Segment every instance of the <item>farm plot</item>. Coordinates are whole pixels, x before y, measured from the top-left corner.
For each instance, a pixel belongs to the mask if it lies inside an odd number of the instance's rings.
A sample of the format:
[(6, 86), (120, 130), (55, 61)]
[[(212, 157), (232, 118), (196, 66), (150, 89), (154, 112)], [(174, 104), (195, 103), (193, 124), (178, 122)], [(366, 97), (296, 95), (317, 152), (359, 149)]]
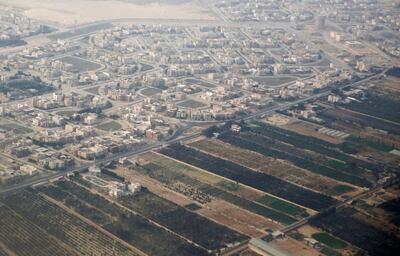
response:
[(177, 233), (210, 250), (215, 250), (226, 247), (227, 244), (244, 241), (247, 237), (207, 219), (199, 215), (189, 211), (184, 208), (174, 204), (150, 192), (145, 192), (138, 195), (125, 197), (121, 199), (121, 203), (125, 206), (135, 211), (136, 211), (150, 219), (167, 227)]
[[(365, 171), (373, 170), (375, 166), (368, 162), (356, 158), (350, 155), (358, 152), (356, 148), (351, 146), (347, 143), (337, 144), (333, 144), (313, 137), (307, 136), (270, 125), (266, 123), (259, 122), (255, 122), (248, 128), (250, 129), (249, 136), (257, 137), (270, 145), (280, 151), (283, 151), (293, 155), (298, 156), (306, 160), (313, 159), (318, 155), (318, 160), (313, 163), (322, 161), (322, 164), (335, 169), (336, 171), (351, 175), (359, 176), (360, 178), (364, 178), (364, 176), (360, 176), (352, 172), (357, 169), (365, 169)], [(349, 168), (341, 169), (337, 169), (336, 166), (330, 166), (329, 164), (333, 160), (337, 160), (346, 163)]]
[(45, 256), (47, 255), (51, 256), (56, 255), (79, 255), (71, 248), (69, 248), (61, 242), (55, 239), (29, 221), (21, 217), (4, 205), (0, 205), (0, 241), (9, 249), (17, 255), (41, 255)]
[(256, 172), (245, 167), (235, 164), (232, 162), (221, 159), (181, 145), (176, 144), (160, 150), (161, 153), (199, 167), (218, 175), (235, 181), (271, 194), (314, 210), (321, 210), (334, 204), (336, 200), (332, 198), (292, 184), (265, 173)]
[(25, 190), (19, 193), (11, 195), (3, 199), (4, 204), (9, 207), (22, 217), (30, 221), (40, 228), (60, 241), (75, 249), (79, 254), (90, 255), (112, 255), (116, 253), (119, 255), (138, 255), (122, 244), (112, 239), (94, 227), (83, 221), (74, 215), (53, 204), (46, 200), (33, 190), (29, 191)]
[(2, 248), (0, 244), (0, 256), (9, 256), (9, 253), (8, 255), (6, 251), (5, 250), (5, 249)]
[(370, 90), (366, 93), (368, 93), (367, 100), (360, 102), (356, 101), (352, 101), (351, 103), (344, 105), (340, 105), (343, 107), (351, 110), (357, 112), (362, 113), (369, 116), (376, 117), (395, 122), (400, 123), (400, 116), (398, 111), (392, 111), (400, 108), (400, 104), (397, 98), (393, 97), (387, 94), (379, 94), (374, 90)]
[[(285, 180), (325, 193), (333, 195), (338, 193), (334, 191), (335, 187), (342, 184), (335, 180), (315, 174), (282, 161), (277, 160), (271, 157), (268, 157), (253, 151), (242, 149), (227, 143), (217, 140), (207, 139), (190, 143), (190, 146), (228, 160), (266, 173)], [(351, 191), (353, 187), (349, 187)]]
[[(375, 227), (368, 223), (361, 220), (356, 217), (357, 213), (354, 209), (348, 208), (342, 208), (334, 212), (332, 212), (317, 219), (312, 220), (311, 223), (323, 230), (366, 251), (371, 255), (396, 255), (400, 254), (400, 240), (390, 233)], [(328, 245), (339, 246), (339, 244), (329, 239), (329, 242), (324, 235), (324, 240)], [(343, 245), (341, 240), (340, 246)]]
[(357, 153), (352, 149), (347, 149), (345, 144), (341, 144), (339, 145), (330, 143), (313, 137), (302, 135), (298, 133), (293, 132), (262, 122), (256, 121), (252, 123), (251, 132), (259, 134), (265, 137), (283, 142), (296, 147), (308, 150), (325, 155), (331, 158), (340, 160), (344, 162), (356, 164), (364, 168), (369, 168), (372, 164), (353, 158), (345, 152), (348, 150), (352, 151), (348, 153)]
[(80, 214), (91, 220), (121, 239), (131, 244), (142, 251), (150, 255), (175, 255), (179, 253), (179, 255), (207, 255), (206, 251), (196, 247), (168, 231), (154, 224), (144, 217), (131, 212), (121, 207), (99, 195), (91, 193), (90, 191), (70, 181), (59, 181), (55, 193), (46, 191), (48, 195), (52, 196)]
[(337, 249), (341, 249), (347, 246), (347, 244), (339, 239), (336, 238), (326, 233), (316, 233), (312, 235), (312, 238), (332, 248)]
[[(237, 231), (250, 237), (258, 237), (264, 234), (261, 230), (267, 228), (276, 229), (280, 227), (279, 225), (272, 222), (227, 202), (216, 198), (212, 198), (211, 201), (201, 203), (198, 201), (198, 193), (191, 193), (195, 190), (203, 196), (210, 198), (211, 197), (193, 186), (189, 186), (193, 189), (190, 194), (183, 192), (174, 190), (170, 185), (161, 182), (154, 178), (151, 178), (147, 175), (131, 167), (130, 169), (122, 168), (117, 169), (117, 173), (122, 177), (125, 177), (125, 179), (139, 182), (145, 186), (153, 193), (158, 195), (163, 198), (182, 206), (189, 210), (197, 213), (225, 226)], [(186, 186), (189, 187), (188, 183), (177, 182)], [(194, 200), (198, 203), (193, 203)]]
[[(202, 174), (197, 170), (180, 163), (168, 159), (163, 161), (163, 166), (153, 162), (140, 169), (145, 174), (166, 184), (178, 181), (187, 184), (212, 197), (225, 201), (259, 215), (284, 224), (289, 224), (295, 221), (295, 215), (288, 214), (284, 211), (281, 212), (271, 207), (256, 202), (252, 198), (260, 198), (266, 194), (261, 193), (256, 195), (246, 196), (246, 194), (245, 188), (233, 182), (224, 180), (210, 184), (200, 179), (192, 178), (191, 174), (196, 173), (203, 176), (210, 175), (206, 173)], [(303, 208), (298, 207), (300, 214), (306, 214)], [(165, 163), (169, 160), (169, 164)], [(295, 205), (289, 204), (295, 207)]]
[(326, 120), (327, 120), (335, 126), (346, 129), (350, 124), (352, 125), (357, 124), (357, 127), (365, 128), (366, 127), (371, 127), (379, 130), (383, 130), (388, 132), (394, 134), (400, 135), (400, 124), (391, 123), (371, 116), (364, 115), (360, 113), (348, 111), (349, 110), (336, 108), (334, 109), (327, 109), (322, 112), (318, 113), (318, 116)]
[(222, 141), (250, 150), (253, 150), (266, 156), (286, 160), (299, 167), (317, 174), (325, 176), (335, 180), (349, 183), (357, 186), (366, 187), (370, 186), (372, 184), (365, 179), (355, 175), (336, 170), (312, 160), (307, 159), (294, 154), (275, 146), (273, 140), (265, 136), (249, 132), (238, 135), (235, 135), (231, 133), (226, 133), (219, 137)]

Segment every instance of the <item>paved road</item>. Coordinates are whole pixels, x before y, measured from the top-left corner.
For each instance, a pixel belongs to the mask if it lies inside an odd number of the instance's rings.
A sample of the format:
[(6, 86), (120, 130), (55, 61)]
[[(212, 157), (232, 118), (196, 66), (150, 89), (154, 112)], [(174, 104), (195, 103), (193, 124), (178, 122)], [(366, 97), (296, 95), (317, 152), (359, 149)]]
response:
[[(184, 132), (192, 128), (201, 124), (202, 123), (188, 123), (188, 125), (179, 129), (173, 136), (166, 141), (154, 143), (150, 145), (146, 145), (136, 149), (111, 156), (98, 161), (97, 164), (104, 164), (114, 160), (125, 157), (131, 157), (158, 148), (162, 146), (166, 146), (172, 143), (181, 142), (186, 141), (201, 136), (201, 132), (193, 133), (189, 135), (184, 135)], [(46, 182), (63, 176), (69, 172), (83, 172), (91, 165), (85, 165), (71, 170), (54, 173), (24, 182), (24, 183), (0, 189), (0, 194), (11, 192), (34, 185)], [(243, 118), (243, 117), (235, 119), (234, 121), (247, 121), (264, 115), (271, 114), (278, 110), (284, 110), (298, 104), (319, 98), (329, 94), (331, 90), (328, 90), (323, 92), (312, 95), (302, 99), (272, 107), (267, 109), (258, 111)], [(358, 85), (375, 78), (385, 73), (388, 70), (385, 70), (380, 73), (346, 85), (338, 86), (338, 88), (344, 88)], [(207, 122), (208, 125), (225, 123), (222, 121), (216, 121), (214, 122)]]

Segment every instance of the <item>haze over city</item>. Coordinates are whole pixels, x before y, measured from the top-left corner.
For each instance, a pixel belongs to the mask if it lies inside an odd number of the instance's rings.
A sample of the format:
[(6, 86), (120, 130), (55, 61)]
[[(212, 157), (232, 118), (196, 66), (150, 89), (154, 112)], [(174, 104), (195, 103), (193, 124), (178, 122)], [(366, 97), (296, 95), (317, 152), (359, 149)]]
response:
[(382, 256), (400, 255), (400, 11), (399, 0), (39, 0), (0, 0), (0, 256), (108, 255), (191, 256), (215, 255), (228, 256)]

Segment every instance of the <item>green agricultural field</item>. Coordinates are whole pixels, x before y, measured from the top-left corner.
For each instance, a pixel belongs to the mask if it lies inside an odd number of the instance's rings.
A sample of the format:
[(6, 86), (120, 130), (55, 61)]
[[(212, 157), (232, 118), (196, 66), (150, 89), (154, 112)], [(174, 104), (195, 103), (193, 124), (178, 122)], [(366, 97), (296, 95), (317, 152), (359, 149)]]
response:
[(135, 196), (128, 196), (121, 199), (121, 203), (128, 208), (141, 214), (147, 218), (160, 224), (200, 245), (209, 250), (216, 250), (224, 247), (224, 244), (244, 241), (248, 238), (226, 227), (216, 223), (202, 216), (196, 214), (184, 208), (162, 198), (150, 192), (144, 192)]
[(111, 121), (109, 122), (103, 123), (96, 126), (95, 128), (105, 131), (115, 131), (121, 129), (122, 126), (117, 122), (115, 121)]
[(352, 136), (350, 136), (345, 140), (351, 143), (354, 143), (358, 145), (362, 145), (367, 146), (378, 151), (387, 152), (391, 152), (389, 151), (393, 150), (393, 147), (382, 143), (377, 142), (364, 138)]
[(276, 210), (286, 213), (292, 216), (299, 216), (304, 213), (306, 211), (302, 208), (279, 199), (272, 197), (268, 195), (265, 195), (258, 199), (257, 200), (258, 202)]
[(304, 235), (298, 232), (295, 232), (288, 235), (294, 239), (298, 240), (299, 241), (304, 241), (302, 240), (306, 237)]
[(339, 185), (334, 187), (334, 191), (340, 195), (341, 194), (347, 193), (353, 191), (354, 189), (353, 187), (345, 185)]
[(337, 249), (341, 249), (347, 246), (347, 244), (341, 240), (330, 235), (326, 233), (315, 233), (317, 234), (313, 234), (312, 237), (313, 238), (318, 241), (332, 248)]
[(230, 191), (238, 191), (240, 189), (240, 185), (237, 183), (226, 181), (223, 181), (219, 182), (215, 185), (223, 189)]
[(328, 247), (325, 247), (321, 249), (321, 253), (325, 254), (323, 255), (332, 256), (342, 256), (342, 254)]
[[(56, 183), (55, 186), (44, 187), (40, 188), (43, 193), (61, 202), (81, 215), (89, 219), (116, 236), (125, 241), (149, 255), (170, 256), (179, 254), (182, 255), (206, 255), (205, 250), (195, 246), (161, 227), (151, 222), (143, 216), (137, 215), (99, 195), (95, 194), (71, 181), (61, 180)], [(158, 245), (156, 248), (154, 244)]]
[(152, 159), (164, 159), (164, 161), (158, 161), (166, 164), (164, 165), (156, 164), (153, 162), (141, 168), (135, 168), (139, 171), (144, 174), (165, 184), (172, 184), (176, 182), (181, 182), (195, 188), (199, 189), (201, 192), (213, 197), (223, 200), (254, 213), (285, 224), (291, 224), (297, 220), (291, 216), (275, 210), (246, 198), (237, 195), (232, 191), (218, 186), (216, 185), (222, 181), (217, 182), (212, 178), (216, 176), (209, 175), (200, 171), (177, 162), (154, 154)]
[[(38, 191), (31, 189), (27, 189), (20, 192), (13, 194), (1, 199), (4, 204), (24, 219), (34, 224), (34, 226), (39, 228), (47, 234), (56, 239), (70, 248), (74, 248), (79, 255), (138, 255), (121, 243), (113, 239), (97, 228), (87, 223), (80, 218), (45, 199)], [(8, 236), (20, 230), (15, 228), (10, 230)], [(20, 255), (30, 255), (35, 256), (44, 254), (32, 252), (32, 254), (17, 254)], [(62, 255), (64, 254), (53, 253), (52, 255)], [(35, 231), (31, 227), (30, 231)], [(48, 242), (50, 240), (42, 239)], [(2, 209), (1, 213), (5, 212)], [(37, 236), (41, 234), (36, 233)]]

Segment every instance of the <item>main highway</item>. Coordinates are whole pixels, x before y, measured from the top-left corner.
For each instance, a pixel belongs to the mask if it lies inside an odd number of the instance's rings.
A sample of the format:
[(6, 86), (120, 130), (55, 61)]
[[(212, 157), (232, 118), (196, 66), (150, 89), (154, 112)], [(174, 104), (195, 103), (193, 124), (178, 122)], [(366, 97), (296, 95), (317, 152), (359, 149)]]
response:
[[(119, 153), (96, 161), (96, 165), (102, 165), (121, 158), (128, 157), (133, 157), (170, 144), (187, 141), (193, 139), (202, 135), (201, 131), (185, 134), (189, 130), (194, 127), (203, 125), (206, 126), (215, 125), (224, 123), (224, 121), (217, 121), (213, 122), (201, 123), (197, 122), (189, 123), (185, 126), (181, 127), (169, 138), (167, 140), (141, 146), (128, 151)], [(75, 168), (66, 170), (64, 171), (48, 173), (29, 179), (21, 183), (0, 188), (0, 194), (10, 193), (27, 187), (44, 183), (61, 177), (71, 172), (84, 172), (91, 165), (87, 164)], [(296, 105), (317, 99), (329, 95), (330, 90), (326, 89), (326, 90), (297, 100), (286, 103), (273, 106), (250, 114), (244, 117), (237, 118), (231, 121), (248, 121), (262, 116), (271, 114), (277, 111), (285, 110)], [(386, 69), (379, 73), (354, 82), (353, 82), (335, 87), (341, 89), (353, 86), (359, 85), (368, 81), (376, 78), (384, 74), (389, 69)]]

